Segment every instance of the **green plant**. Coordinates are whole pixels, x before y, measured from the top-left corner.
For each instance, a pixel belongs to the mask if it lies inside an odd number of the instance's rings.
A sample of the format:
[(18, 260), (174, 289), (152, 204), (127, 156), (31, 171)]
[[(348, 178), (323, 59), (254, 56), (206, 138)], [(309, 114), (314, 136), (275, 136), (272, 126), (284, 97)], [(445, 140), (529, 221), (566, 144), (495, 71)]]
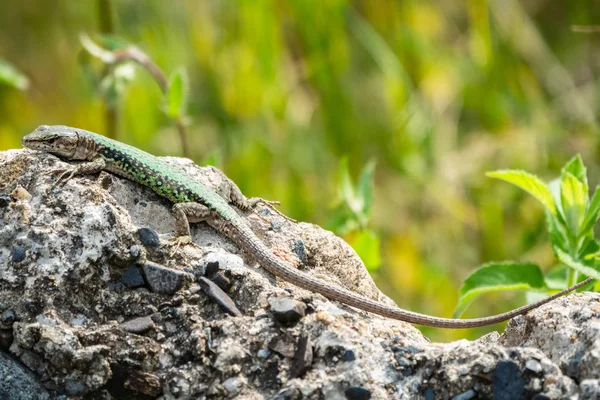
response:
[(371, 213), (373, 198), (373, 180), (375, 168), (375, 162), (371, 161), (366, 164), (361, 171), (356, 185), (350, 175), (347, 157), (340, 160), (339, 171), (338, 195), (328, 227), (345, 238), (361, 258), (368, 270), (374, 271), (381, 265), (380, 248), (380, 240), (374, 231), (368, 228), (368, 223)]
[(100, 35), (98, 40), (100, 45), (93, 41), (88, 35), (82, 34), (80, 40), (83, 47), (90, 55), (102, 61), (104, 67), (99, 84), (100, 92), (110, 106), (115, 108), (126, 86), (134, 78), (134, 73), (131, 67), (132, 62), (142, 66), (151, 74), (163, 93), (163, 103), (162, 110), (175, 124), (180, 135), (183, 154), (190, 159), (191, 155), (185, 123), (187, 118), (187, 110), (189, 87), (188, 77), (185, 69), (181, 67), (175, 70), (168, 79), (159, 67), (140, 49), (112, 35)]
[[(489, 172), (487, 176), (503, 180), (513, 184), (528, 192), (544, 205), (550, 241), (555, 256), (561, 264), (545, 278), (539, 266), (528, 262), (495, 262), (484, 265), (472, 273), (465, 281), (460, 291), (460, 297), (453, 316), (460, 316), (477, 295), (488, 292), (524, 289), (532, 291), (548, 292), (569, 286), (581, 280), (586, 276), (600, 279), (600, 245), (594, 234), (593, 228), (598, 219), (600, 208), (600, 191), (597, 186), (593, 196), (589, 198), (589, 189), (585, 166), (579, 155), (570, 160), (563, 168), (559, 178), (546, 184), (536, 176), (520, 170), (504, 170)], [(566, 279), (554, 279), (566, 267)], [(596, 282), (588, 284), (587, 288), (593, 287)]]

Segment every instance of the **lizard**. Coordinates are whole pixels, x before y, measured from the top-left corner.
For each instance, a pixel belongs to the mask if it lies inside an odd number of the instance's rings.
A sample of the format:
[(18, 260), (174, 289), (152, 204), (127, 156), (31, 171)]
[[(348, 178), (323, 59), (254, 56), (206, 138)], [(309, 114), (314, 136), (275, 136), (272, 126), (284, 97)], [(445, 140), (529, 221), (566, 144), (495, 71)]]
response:
[(228, 199), (222, 194), (194, 179), (181, 168), (169, 164), (159, 158), (137, 148), (86, 130), (64, 126), (52, 126), (42, 125), (22, 139), (23, 147), (53, 154), (68, 161), (81, 161), (78, 165), (63, 171), (54, 184), (67, 181), (75, 176), (107, 171), (147, 187), (174, 204), (172, 210), (175, 221), (175, 237), (182, 243), (191, 243), (190, 223), (205, 222), (238, 246), (270, 273), (294, 285), (347, 305), (385, 317), (424, 326), (458, 329), (491, 325), (525, 313), (589, 283), (594, 279), (589, 278), (557, 293), (531, 304), (492, 316), (468, 319), (460, 319), (436, 317), (399, 308), (365, 297), (350, 290), (306, 274), (275, 255), (252, 230), (246, 221), (234, 208), (247, 212), (260, 203), (274, 203), (258, 198), (245, 198), (231, 180), (234, 189)]

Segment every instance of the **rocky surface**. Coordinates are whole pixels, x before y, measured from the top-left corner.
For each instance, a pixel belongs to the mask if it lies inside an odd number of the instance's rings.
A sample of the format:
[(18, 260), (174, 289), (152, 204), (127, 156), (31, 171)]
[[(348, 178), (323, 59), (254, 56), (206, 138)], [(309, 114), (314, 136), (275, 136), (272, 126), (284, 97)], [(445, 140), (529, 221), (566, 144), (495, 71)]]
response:
[[(76, 178), (57, 189), (49, 190), (54, 178), (49, 172), (69, 166), (52, 156), (21, 150), (0, 153), (0, 320), (0, 397), (49, 398), (56, 396), (83, 398), (148, 399), (154, 398), (333, 399), (518, 399), (600, 398), (600, 295), (592, 292), (567, 297), (511, 321), (503, 335), (491, 334), (473, 342), (431, 343), (412, 325), (358, 311), (273, 278), (229, 241), (202, 223), (193, 226), (194, 245), (178, 247), (171, 240), (173, 229), (169, 203), (147, 189), (106, 173)], [(288, 222), (265, 208), (259, 210), (261, 218), (249, 212), (246, 219), (278, 256), (309, 273), (381, 301), (391, 302), (377, 290), (357, 256), (342, 240), (312, 224)], [(221, 176), (211, 168), (198, 168), (186, 160), (169, 158), (212, 187), (219, 187)], [(20, 385), (5, 384), (16, 379)]]

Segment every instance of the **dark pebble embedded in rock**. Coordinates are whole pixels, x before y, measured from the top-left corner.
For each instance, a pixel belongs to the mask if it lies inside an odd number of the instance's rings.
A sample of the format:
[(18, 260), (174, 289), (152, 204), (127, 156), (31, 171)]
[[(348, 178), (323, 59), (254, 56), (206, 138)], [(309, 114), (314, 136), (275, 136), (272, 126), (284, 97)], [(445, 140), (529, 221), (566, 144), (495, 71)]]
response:
[(294, 354), (290, 371), (290, 378), (294, 378), (302, 376), (309, 369), (312, 364), (313, 360), (313, 356), (312, 343), (308, 335), (309, 334), (303, 334), (299, 339), (297, 344), (297, 348)]
[(193, 277), (189, 274), (185, 272), (165, 267), (154, 263), (148, 262), (143, 265), (142, 269), (148, 285), (153, 292), (172, 295), (179, 290), (187, 279), (191, 280)]
[(150, 315), (149, 316), (141, 317), (130, 320), (125, 322), (120, 325), (122, 329), (128, 332), (133, 333), (139, 334), (144, 333), (148, 331), (153, 328), (154, 328), (155, 324)]
[(295, 240), (293, 249), (292, 251), (297, 255), (301, 262), (305, 264), (309, 262), (307, 257), (305, 248), (304, 243), (302, 240)]
[(159, 238), (158, 234), (154, 231), (148, 228), (139, 228), (138, 233), (140, 240), (144, 246), (154, 249), (154, 248), (158, 247), (159, 243)]
[(346, 350), (342, 356), (342, 360), (345, 361), (352, 361), (356, 360), (356, 357), (354, 351), (350, 350)]
[(293, 323), (299, 321), (305, 314), (306, 308), (306, 304), (287, 297), (269, 298), (270, 310), (273, 314), (274, 318), (280, 322), (285, 323)]
[(371, 393), (368, 389), (360, 387), (351, 387), (347, 389), (346, 388), (345, 394), (347, 399), (352, 400), (366, 400), (371, 399)]
[(215, 283), (204, 277), (199, 277), (198, 282), (204, 292), (214, 301), (225, 311), (231, 315), (236, 316), (242, 316), (242, 314), (237, 307), (231, 298), (218, 286)]
[(425, 400), (435, 400), (435, 393), (433, 389), (429, 387), (427, 388), (426, 388), (423, 394)]
[(121, 278), (121, 282), (128, 288), (135, 288), (140, 287), (145, 285), (145, 282), (138, 267), (134, 266), (129, 266), (124, 272)]
[(4, 311), (3, 311), (1, 315), (0, 316), (0, 322), (3, 328), (10, 328), (12, 325), (16, 320), (16, 314), (14, 310), (8, 309)]
[(525, 383), (518, 365), (514, 362), (510, 360), (503, 360), (498, 362), (492, 374), (492, 388), (493, 398), (496, 400), (510, 400), (523, 398), (525, 391)]
[(474, 390), (471, 389), (467, 391), (457, 395), (452, 398), (452, 400), (470, 400), (474, 398), (475, 398), (476, 394)]
[(24, 260), (26, 255), (26, 252), (24, 247), (19, 245), (14, 245), (11, 251), (11, 260), (16, 263), (20, 262)]

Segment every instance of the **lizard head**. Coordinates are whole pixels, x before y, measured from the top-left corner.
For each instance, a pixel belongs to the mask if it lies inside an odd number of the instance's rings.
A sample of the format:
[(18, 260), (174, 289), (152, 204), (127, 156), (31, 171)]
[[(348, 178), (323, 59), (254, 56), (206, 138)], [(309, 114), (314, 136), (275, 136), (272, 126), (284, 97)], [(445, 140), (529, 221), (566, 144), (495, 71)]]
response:
[(25, 136), (22, 140), (23, 146), (30, 149), (42, 151), (50, 153), (69, 159), (79, 159), (76, 156), (78, 146), (79, 138), (77, 130), (73, 128), (65, 126), (55, 126), (41, 125), (31, 133)]

